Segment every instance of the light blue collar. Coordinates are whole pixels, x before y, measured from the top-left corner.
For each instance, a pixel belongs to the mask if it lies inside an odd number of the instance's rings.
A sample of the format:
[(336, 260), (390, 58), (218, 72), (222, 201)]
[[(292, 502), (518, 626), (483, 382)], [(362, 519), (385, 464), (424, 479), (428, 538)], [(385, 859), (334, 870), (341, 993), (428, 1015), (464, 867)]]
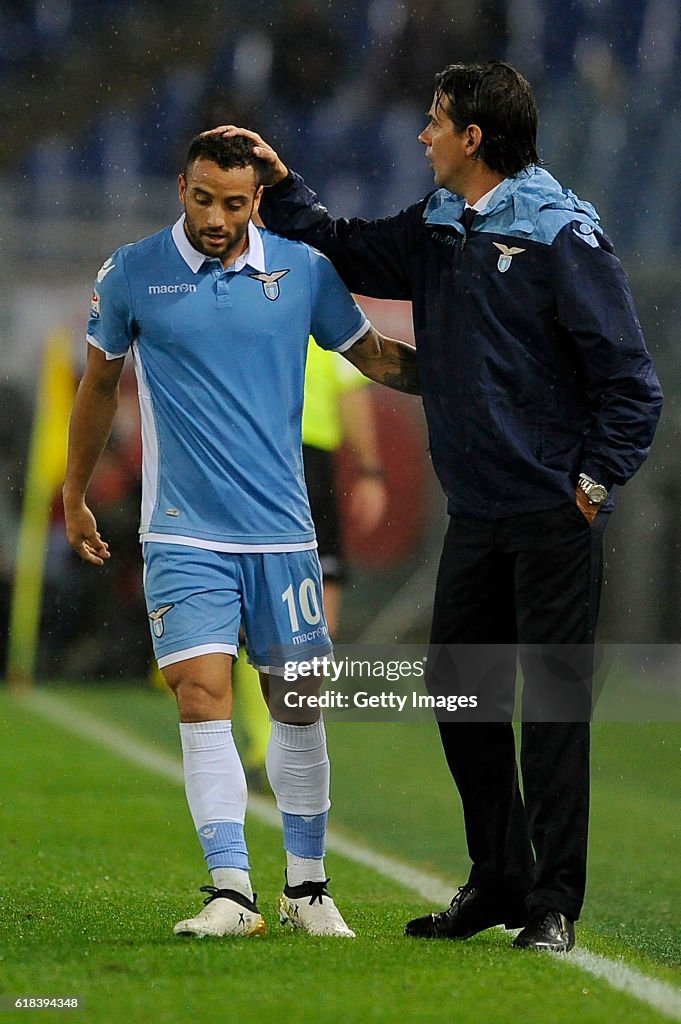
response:
[[(487, 218), (512, 205), (513, 219), (509, 227), (511, 233), (532, 233), (540, 210), (545, 207), (576, 212), (579, 220), (589, 220), (598, 225), (600, 219), (594, 207), (589, 203), (579, 199), (572, 191), (563, 188), (555, 178), (542, 168), (534, 165), (514, 178), (506, 178), (500, 184), (486, 207), (478, 213), (478, 217)], [(465, 206), (464, 197), (441, 188), (430, 197), (423, 214), (425, 222), (428, 226), (447, 225), (463, 233), (463, 227), (459, 222)]]

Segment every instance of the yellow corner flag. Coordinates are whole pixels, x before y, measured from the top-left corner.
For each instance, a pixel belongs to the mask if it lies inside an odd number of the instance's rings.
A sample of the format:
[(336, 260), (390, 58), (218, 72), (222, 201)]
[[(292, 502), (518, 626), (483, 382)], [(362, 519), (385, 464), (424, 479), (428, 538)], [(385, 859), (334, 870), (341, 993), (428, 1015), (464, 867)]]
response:
[(7, 675), (9, 683), (17, 687), (29, 685), (33, 679), (38, 642), (46, 551), (51, 509), (55, 494), (63, 481), (66, 462), (68, 424), (75, 391), (71, 336), (67, 330), (56, 330), (47, 338), (36, 399), (32, 433), (24, 484), (23, 508), (18, 537), (12, 605), (10, 615)]

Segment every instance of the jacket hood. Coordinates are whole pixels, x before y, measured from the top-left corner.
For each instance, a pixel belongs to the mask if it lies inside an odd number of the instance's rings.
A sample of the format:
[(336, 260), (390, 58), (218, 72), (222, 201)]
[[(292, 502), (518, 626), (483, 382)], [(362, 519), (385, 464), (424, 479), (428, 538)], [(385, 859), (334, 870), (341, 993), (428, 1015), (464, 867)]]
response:
[[(563, 188), (557, 180), (543, 168), (534, 165), (514, 178), (507, 178), (501, 183), (489, 204), (478, 216), (485, 218), (512, 208), (513, 216), (510, 228), (514, 233), (533, 234), (541, 211), (548, 209), (574, 215), (574, 219), (591, 223), (594, 228), (600, 224), (600, 218), (593, 205), (581, 199), (571, 190)], [(430, 196), (423, 215), (425, 222), (430, 225), (454, 225), (460, 220), (465, 204), (464, 197), (441, 188)]]

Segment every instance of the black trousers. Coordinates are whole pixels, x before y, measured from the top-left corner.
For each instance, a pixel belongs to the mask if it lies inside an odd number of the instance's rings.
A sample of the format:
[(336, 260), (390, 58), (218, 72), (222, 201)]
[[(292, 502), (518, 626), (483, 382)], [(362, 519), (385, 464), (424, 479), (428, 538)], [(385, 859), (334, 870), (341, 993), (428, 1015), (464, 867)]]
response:
[[(517, 925), (524, 913), (553, 908), (575, 921), (579, 916), (585, 892), (589, 803), (589, 726), (594, 636), (602, 581), (603, 541), (608, 515), (600, 512), (591, 526), (572, 502), (554, 509), (493, 521), (453, 517), (447, 530), (437, 579), (426, 684), (430, 694), (478, 692), (478, 708), (464, 719), (458, 711), (438, 723), (446, 759), (462, 800), (468, 848), (472, 863), (469, 882), (496, 895), (504, 922)], [(520, 772), (517, 763), (512, 719), (518, 652), (523, 678)]]

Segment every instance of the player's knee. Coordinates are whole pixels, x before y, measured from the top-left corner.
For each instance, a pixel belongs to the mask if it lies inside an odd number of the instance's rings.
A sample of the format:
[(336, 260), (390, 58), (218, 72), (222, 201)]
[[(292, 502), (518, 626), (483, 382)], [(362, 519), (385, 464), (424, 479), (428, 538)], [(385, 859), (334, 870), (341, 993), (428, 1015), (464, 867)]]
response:
[(312, 725), (321, 718), (320, 681), (316, 676), (311, 678), (297, 678), (289, 683), (280, 676), (271, 676), (268, 689), (267, 702), (272, 719), (282, 723), (296, 725)]
[(178, 684), (174, 691), (182, 721), (198, 721), (225, 720), (231, 718), (231, 701), (226, 689), (218, 691), (213, 687), (207, 687), (199, 681), (186, 679)]
[(173, 693), (177, 702), (182, 721), (196, 721), (226, 719), (231, 717), (231, 688), (228, 676), (218, 677), (213, 672), (208, 675), (197, 672), (195, 665), (179, 664), (167, 667), (164, 671), (167, 684)]

